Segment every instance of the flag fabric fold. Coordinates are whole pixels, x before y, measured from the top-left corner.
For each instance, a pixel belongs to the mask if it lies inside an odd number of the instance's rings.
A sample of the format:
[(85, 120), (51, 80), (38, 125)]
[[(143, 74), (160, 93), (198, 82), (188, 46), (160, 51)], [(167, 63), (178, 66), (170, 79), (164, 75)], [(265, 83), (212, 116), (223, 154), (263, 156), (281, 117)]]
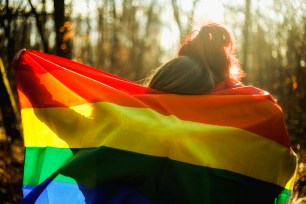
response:
[(130, 81), (70, 60), (32, 50), (22, 50), (16, 57), (14, 64), (16, 71), (18, 93), (21, 111), (25, 149), (25, 160), (23, 184), (24, 203), (244, 203), (288, 203), (291, 195), (296, 167), (296, 156), (290, 148), (289, 139), (281, 110), (270, 94), (254, 87), (241, 85), (218, 87), (210, 94), (191, 96), (162, 93), (137, 84)]

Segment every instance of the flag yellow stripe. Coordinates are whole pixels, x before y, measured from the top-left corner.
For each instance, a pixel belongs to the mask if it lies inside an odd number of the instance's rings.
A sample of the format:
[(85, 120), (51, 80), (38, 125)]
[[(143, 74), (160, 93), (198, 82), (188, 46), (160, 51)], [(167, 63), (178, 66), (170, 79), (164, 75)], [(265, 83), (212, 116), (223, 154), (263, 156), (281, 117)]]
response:
[[(293, 178), (288, 182), (295, 169), (295, 157), (289, 149), (273, 141), (239, 128), (206, 124), (181, 120), (172, 115), (166, 116), (147, 108), (137, 108), (121, 106), (106, 102), (97, 103), (80, 105), (67, 108), (43, 108), (25, 109), (21, 110), (23, 122), (25, 142), (25, 147), (43, 147), (47, 146), (59, 148), (81, 148), (105, 146), (153, 156), (167, 157), (174, 160), (196, 165), (227, 170), (279, 185), (292, 190)], [(282, 172), (281, 176), (276, 172)]]

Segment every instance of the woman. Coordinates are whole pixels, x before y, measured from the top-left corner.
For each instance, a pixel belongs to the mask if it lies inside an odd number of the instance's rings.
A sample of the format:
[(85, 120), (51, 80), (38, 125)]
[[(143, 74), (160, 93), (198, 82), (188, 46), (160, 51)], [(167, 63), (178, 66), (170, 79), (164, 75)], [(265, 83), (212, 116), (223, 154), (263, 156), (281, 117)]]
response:
[[(278, 182), (290, 175), (294, 175), (296, 161), (293, 152), (291, 152), (289, 139), (280, 109), (275, 100), (269, 93), (255, 87), (243, 85), (240, 81), (244, 75), (235, 56), (235, 42), (232, 33), (226, 26), (216, 23), (210, 23), (203, 26), (197, 34), (191, 33), (186, 39), (180, 48), (178, 53), (178, 57), (170, 61), (157, 70), (151, 78), (147, 86), (155, 89), (172, 93), (183, 94), (202, 94), (210, 92), (211, 97), (215, 97), (215, 103), (230, 101), (244, 101), (240, 103), (227, 104), (214, 107), (203, 104), (203, 111), (215, 110), (214, 114), (206, 114), (211, 121), (215, 117), (219, 120), (224, 127), (229, 126), (231, 122), (236, 121), (237, 127), (250, 132), (255, 133), (257, 139), (268, 143), (266, 147), (259, 145), (259, 142), (253, 144), (246, 142), (244, 145), (251, 149), (251, 154), (240, 152), (246, 156), (251, 163), (245, 160), (233, 157), (235, 150), (231, 151), (219, 158), (215, 158), (216, 162), (221, 161), (232, 164), (233, 169), (241, 165), (242, 168), (246, 167), (247, 172), (241, 173), (249, 176), (242, 179), (215, 173), (209, 178), (203, 178), (207, 185), (207, 195), (203, 197), (203, 202), (214, 203), (262, 203), (289, 203), (292, 187), (291, 180), (287, 184)], [(285, 159), (280, 155), (272, 155), (270, 150), (275, 143), (283, 150), (292, 155), (292, 157)], [(221, 198), (217, 193), (226, 193), (236, 188), (237, 192), (231, 194), (223, 197), (232, 196), (225, 199)], [(266, 169), (255, 167), (252, 162), (261, 160)], [(229, 138), (236, 138), (240, 134), (234, 135), (227, 134)], [(248, 179), (252, 180), (252, 185), (246, 183), (244, 179)], [(219, 155), (221, 151), (216, 148), (213, 152)], [(262, 159), (258, 159), (260, 154), (267, 155)], [(248, 175), (248, 171), (255, 171), (254, 175)], [(265, 172), (275, 172), (267, 175), (263, 179)], [(282, 164), (278, 166), (271, 163), (272, 159), (277, 164)], [(244, 103), (246, 99), (253, 103)], [(263, 117), (256, 122), (256, 117)], [(222, 186), (223, 192), (217, 190)], [(244, 142), (246, 137), (239, 138)], [(211, 100), (211, 98), (206, 97), (205, 100)], [(255, 186), (260, 183), (264, 185), (261, 186)], [(238, 161), (238, 164), (233, 164), (234, 161)], [(290, 170), (288, 172), (280, 167)], [(254, 105), (261, 103), (262, 106)], [(217, 138), (219, 133), (215, 133)], [(252, 198), (257, 194), (257, 198)], [(205, 200), (208, 196), (209, 200)]]
[[(179, 94), (202, 94), (210, 92), (214, 87), (214, 91), (218, 91), (239, 86), (240, 87), (243, 85), (238, 81), (244, 76), (244, 72), (241, 69), (238, 61), (235, 55), (235, 42), (231, 31), (223, 25), (216, 23), (209, 23), (211, 24), (204, 25), (195, 36), (193, 31), (186, 39), (180, 48), (178, 54), (178, 58), (175, 58), (166, 63), (159, 68), (150, 76), (146, 80), (145, 85), (149, 87), (162, 91)], [(258, 92), (262, 93), (262, 91), (258, 89), (253, 89), (252, 92)]]

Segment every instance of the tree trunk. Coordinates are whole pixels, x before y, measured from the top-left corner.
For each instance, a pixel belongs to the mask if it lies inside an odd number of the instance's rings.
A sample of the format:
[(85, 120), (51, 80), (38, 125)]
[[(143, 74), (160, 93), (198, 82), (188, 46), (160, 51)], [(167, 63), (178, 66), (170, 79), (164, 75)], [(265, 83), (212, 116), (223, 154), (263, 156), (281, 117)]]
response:
[[(242, 60), (242, 64), (246, 73), (249, 73), (248, 61), (249, 43), (249, 30), (251, 22), (250, 7), (251, 9), (251, 0), (245, 0), (245, 23), (243, 29), (243, 34), (244, 40), (242, 50), (243, 56)], [(246, 76), (246, 80), (248, 80), (247, 78)]]
[(65, 22), (66, 22), (65, 13), (65, 1), (63, 0), (54, 0), (54, 14), (53, 12), (55, 26), (56, 40), (56, 53), (59, 57), (60, 56), (67, 58), (71, 58), (70, 42), (69, 41), (65, 41), (64, 36), (67, 31), (67, 27), (64, 26)]
[(11, 142), (16, 139), (20, 139), (21, 138), (21, 134), (18, 125), (20, 121), (18, 121), (19, 116), (18, 118), (17, 108), (15, 103), (13, 94), (12, 93), (10, 88), (8, 79), (7, 79), (4, 67), (1, 58), (0, 61), (0, 105), (3, 123), (7, 137), (7, 142)]

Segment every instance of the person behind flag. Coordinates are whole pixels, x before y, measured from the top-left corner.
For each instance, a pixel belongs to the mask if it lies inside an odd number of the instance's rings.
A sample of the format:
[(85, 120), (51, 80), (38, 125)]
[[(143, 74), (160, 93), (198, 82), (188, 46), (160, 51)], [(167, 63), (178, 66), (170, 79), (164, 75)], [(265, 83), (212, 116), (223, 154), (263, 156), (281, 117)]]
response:
[[(290, 147), (290, 143), (283, 118), (282, 111), (269, 93), (251, 86), (246, 86), (239, 82), (243, 74), (233, 53), (233, 39), (226, 29), (218, 24), (212, 24), (200, 30), (199, 34), (183, 43), (178, 57), (165, 64), (155, 73), (150, 86), (158, 89), (157, 81), (170, 80), (172, 76), (183, 85), (193, 82), (199, 77), (203, 87), (216, 84), (209, 96), (200, 94), (209, 92), (210, 88), (198, 92), (196, 96), (165, 94), (118, 77), (69, 60), (35, 51), (25, 51), (15, 60), (19, 98), (23, 123), (26, 153), (23, 187), (24, 197), (23, 203), (182, 203), (267, 203), (288, 204), (292, 192), (296, 166), (296, 156)], [(206, 72), (188, 72), (196, 67)]]
[[(146, 85), (151, 88), (169, 93), (194, 95), (199, 94), (203, 94), (211, 92), (211, 95), (266, 95), (268, 99), (278, 107), (276, 99), (267, 92), (256, 87), (246, 86), (240, 81), (245, 75), (241, 68), (238, 60), (235, 55), (235, 41), (231, 31), (224, 25), (217, 23), (209, 23), (201, 27), (196, 35), (194, 31), (187, 37), (179, 49), (177, 57), (169, 61), (156, 70), (149, 78)], [(288, 203), (291, 195), (289, 191), (282, 191), (274, 201), (276, 203)], [(284, 122), (284, 136), (276, 136), (275, 141), (282, 141), (281, 143), (292, 151), (290, 147), (290, 142)], [(263, 203), (270, 202), (268, 198), (262, 200)], [(265, 116), (271, 117), (268, 112)], [(287, 177), (284, 171), (282, 176)]]
[(211, 71), (207, 68), (202, 66), (197, 62), (186, 56), (180, 56), (175, 58), (174, 58), (164, 64), (160, 67), (155, 70), (146, 80), (145, 85), (156, 90), (163, 91), (170, 93), (179, 94), (204, 94), (209, 92), (213, 89), (215, 84), (212, 75)]

